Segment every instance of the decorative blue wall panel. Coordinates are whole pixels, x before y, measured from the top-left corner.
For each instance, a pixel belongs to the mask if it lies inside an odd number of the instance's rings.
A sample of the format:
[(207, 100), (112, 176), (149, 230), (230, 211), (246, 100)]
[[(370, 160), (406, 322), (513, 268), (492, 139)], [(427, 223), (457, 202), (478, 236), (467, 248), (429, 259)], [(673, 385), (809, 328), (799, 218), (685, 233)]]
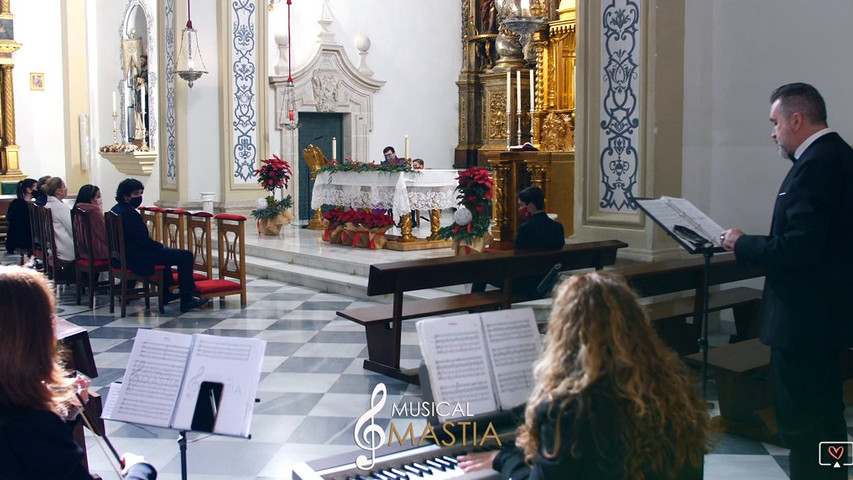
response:
[(256, 76), (257, 72), (256, 61), (255, 27), (256, 17), (255, 0), (233, 0), (231, 4), (233, 12), (232, 47), (232, 72), (234, 84), (234, 108), (232, 117), (234, 146), (233, 151), (234, 172), (233, 176), (235, 183), (254, 183), (253, 173), (257, 159), (257, 105)]
[(639, 59), (640, 45), (640, 8), (635, 0), (611, 0), (603, 12), (601, 62), (603, 66), (601, 88), (601, 141), (600, 166), (601, 172), (600, 209), (613, 211), (636, 210), (636, 197), (638, 181), (638, 150), (639, 134), (638, 101), (640, 70)]
[(166, 155), (165, 159), (166, 167), (166, 184), (175, 186), (177, 177), (176, 162), (176, 128), (175, 105), (175, 82), (174, 78), (175, 56), (175, 27), (174, 0), (166, 0), (165, 5), (165, 54), (166, 58), (165, 65), (166, 74), (165, 78), (166, 96)]

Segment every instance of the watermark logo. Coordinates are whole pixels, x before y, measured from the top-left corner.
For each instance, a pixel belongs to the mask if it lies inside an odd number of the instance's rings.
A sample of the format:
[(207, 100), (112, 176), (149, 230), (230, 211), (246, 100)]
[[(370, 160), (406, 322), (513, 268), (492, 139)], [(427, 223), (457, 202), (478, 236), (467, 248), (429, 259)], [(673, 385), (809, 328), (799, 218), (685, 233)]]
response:
[(822, 466), (830, 466), (834, 468), (840, 468), (843, 466), (849, 466), (853, 465), (853, 442), (819, 442), (819, 464)]
[(354, 437), (357, 445), (362, 449), (370, 452), (370, 459), (365, 455), (359, 455), (356, 459), (356, 464), (359, 469), (366, 470), (370, 470), (373, 466), (375, 462), (375, 452), (385, 443), (386, 439), (385, 431), (378, 425), (374, 424), (374, 418), (382, 409), (386, 403), (387, 389), (384, 383), (380, 383), (376, 385), (371, 396), (371, 401), (369, 410), (357, 420), (354, 431)]

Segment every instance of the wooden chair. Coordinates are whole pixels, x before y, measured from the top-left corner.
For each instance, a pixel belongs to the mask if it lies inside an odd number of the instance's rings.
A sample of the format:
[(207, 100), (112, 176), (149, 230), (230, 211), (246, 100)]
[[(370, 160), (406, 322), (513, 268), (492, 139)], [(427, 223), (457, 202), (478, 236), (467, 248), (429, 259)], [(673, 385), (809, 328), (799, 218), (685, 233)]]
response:
[[(126, 316), (126, 306), (128, 301), (133, 299), (144, 298), (146, 309), (150, 309), (150, 297), (159, 297), (159, 312), (164, 314), (164, 266), (155, 266), (155, 273), (150, 276), (142, 276), (129, 269), (127, 265), (123, 225), (121, 216), (111, 212), (105, 213), (105, 219), (110, 255), (109, 282), (110, 313), (114, 312), (116, 294), (120, 295), (122, 319)], [(128, 281), (135, 281), (140, 282), (141, 286), (132, 289), (128, 289)], [(120, 281), (119, 292), (115, 292), (115, 279)], [(156, 284), (156, 291), (151, 288)]]
[(33, 256), (36, 261), (35, 263), (37, 271), (44, 271), (45, 259), (45, 253), (43, 243), (43, 231), (42, 227), (43, 223), (40, 217), (45, 207), (37, 205), (33, 202), (28, 202), (27, 205), (29, 216), (30, 227), (32, 236), (32, 248)]
[(208, 280), (213, 278), (212, 245), (212, 213), (202, 211), (193, 213), (187, 216), (187, 237), (188, 249), (193, 253), (193, 276), (195, 281)]
[(143, 207), (145, 206), (139, 208), (143, 221), (148, 229), (150, 238), (156, 241), (162, 241), (162, 215), (163, 209), (159, 207)]
[(43, 244), (45, 272), (48, 278), (56, 285), (63, 285), (70, 284), (75, 280), (74, 267), (74, 260), (61, 260), (58, 255), (52, 218), (54, 213), (48, 208), (40, 207), (40, 218), (42, 233), (42, 242)]
[(92, 218), (93, 213), (75, 207), (72, 211), (72, 224), (76, 267), (75, 271), (76, 279), (76, 304), (81, 305), (81, 292), (84, 286), (82, 275), (86, 273), (89, 298), (89, 307), (94, 309), (95, 288), (101, 286), (106, 287), (106, 283), (98, 282), (99, 273), (108, 271), (109, 263), (109, 258), (96, 258), (93, 247), (94, 241)]
[(233, 214), (217, 214), (215, 218), (218, 232), (218, 279), (196, 281), (196, 294), (203, 298), (219, 297), (222, 301), (226, 295), (241, 294), (241, 306), (245, 307), (247, 303), (246, 283), (245, 248), (245, 225), (246, 217)]
[(166, 209), (162, 211), (162, 242), (167, 248), (186, 249), (186, 219), (189, 213), (185, 210), (177, 209)]

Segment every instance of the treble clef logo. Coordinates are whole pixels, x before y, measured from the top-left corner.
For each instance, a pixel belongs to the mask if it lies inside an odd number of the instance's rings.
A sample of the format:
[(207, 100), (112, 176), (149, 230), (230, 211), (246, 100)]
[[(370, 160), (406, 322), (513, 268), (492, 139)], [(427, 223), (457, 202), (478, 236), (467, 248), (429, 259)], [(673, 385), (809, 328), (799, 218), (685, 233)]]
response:
[[(380, 383), (376, 385), (371, 396), (371, 405), (367, 412), (360, 417), (355, 424), (354, 435), (356, 443), (361, 449), (370, 451), (371, 454), (369, 459), (364, 455), (359, 455), (356, 459), (356, 465), (359, 469), (368, 470), (372, 468), (375, 462), (375, 453), (386, 440), (386, 436), (384, 430), (378, 425), (374, 423), (374, 416), (379, 413), (386, 403), (387, 390), (384, 383)], [(371, 423), (359, 435), (359, 431), (367, 422)]]

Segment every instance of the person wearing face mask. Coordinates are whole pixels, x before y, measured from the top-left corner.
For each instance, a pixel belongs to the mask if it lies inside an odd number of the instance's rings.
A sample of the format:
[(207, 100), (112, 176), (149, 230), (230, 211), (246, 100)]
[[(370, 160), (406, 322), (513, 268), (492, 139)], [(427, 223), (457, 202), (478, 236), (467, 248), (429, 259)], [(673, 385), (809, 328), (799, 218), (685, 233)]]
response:
[(105, 259), (109, 257), (109, 250), (106, 236), (106, 232), (104, 216), (102, 208), (102, 196), (99, 187), (89, 184), (85, 184), (79, 189), (73, 209), (75, 211), (78, 209), (86, 212), (90, 214), (90, 224), (92, 232), (92, 244), (91, 248), (96, 259)]
[[(167, 267), (175, 266), (178, 270), (178, 280), (180, 295), (180, 310), (184, 312), (207, 304), (209, 300), (194, 297), (195, 283), (192, 276), (193, 266), (193, 257), (191, 252), (181, 249), (166, 248), (163, 244), (150, 238), (148, 231), (138, 210), (141, 205), (144, 186), (139, 180), (129, 178), (124, 180), (118, 185), (115, 198), (117, 203), (110, 211), (122, 217), (127, 263), (136, 274), (145, 276), (154, 274), (155, 264)], [(177, 297), (167, 289), (173, 284), (172, 275), (168, 274), (164, 276), (166, 290), (164, 299), (167, 303)]]
[(73, 261), (74, 257), (73, 234), (71, 216), (71, 208), (62, 201), (67, 197), (68, 191), (66, 184), (60, 177), (51, 177), (42, 187), (43, 192), (47, 195), (47, 201), (44, 208), (51, 209), (54, 233), (54, 240), (56, 244), (57, 256), (64, 261)]
[(6, 249), (7, 253), (12, 254), (17, 250), (26, 255), (32, 255), (32, 234), (30, 226), (28, 204), (33, 198), (33, 194), (36, 190), (37, 180), (27, 178), (18, 182), (16, 194), (17, 198), (10, 203), (7, 213), (8, 229), (6, 243)]

